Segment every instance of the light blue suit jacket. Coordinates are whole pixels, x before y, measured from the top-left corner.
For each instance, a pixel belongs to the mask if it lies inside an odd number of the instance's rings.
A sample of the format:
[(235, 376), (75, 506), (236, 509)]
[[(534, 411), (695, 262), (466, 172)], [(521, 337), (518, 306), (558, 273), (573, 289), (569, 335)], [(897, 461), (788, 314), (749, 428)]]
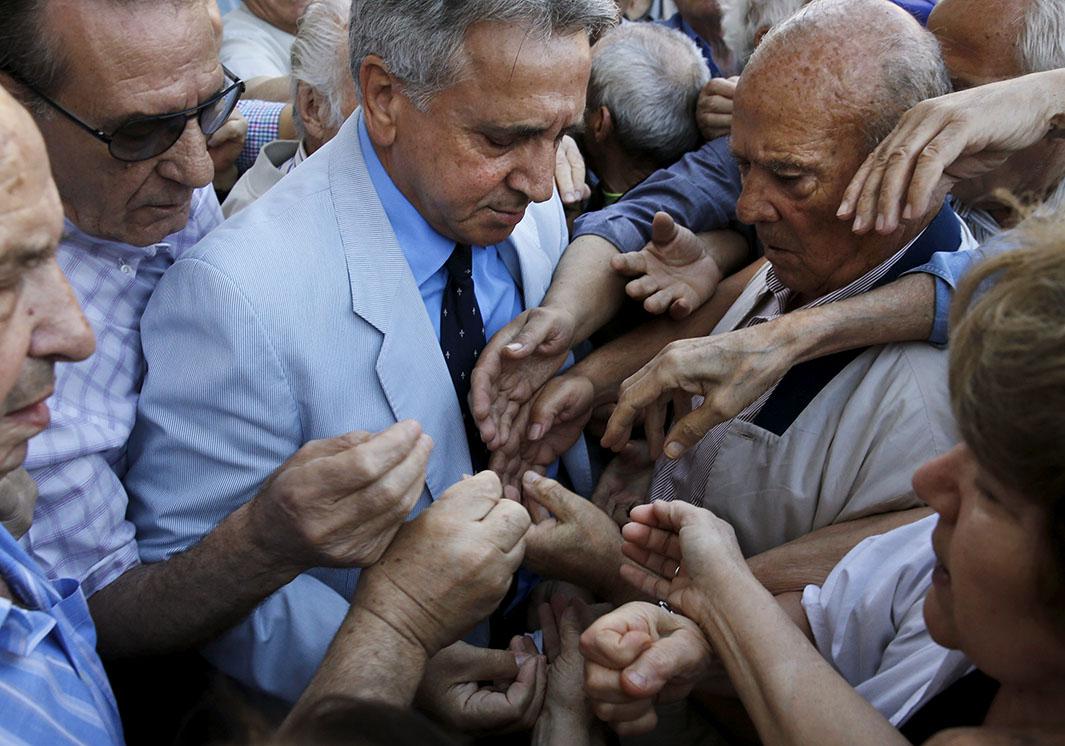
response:
[[(416, 419), (434, 440), (426, 485), (415, 514), (472, 469), (458, 403), (434, 330), (413, 277), (366, 171), (353, 115), (338, 136), (254, 204), (215, 231), (173, 265), (162, 278), (142, 319), (142, 340), (147, 367), (135, 427), (129, 445), (130, 467), (125, 481), (142, 560), (155, 563), (192, 546), (234, 510), (252, 498), (267, 477), (306, 442), (359, 429), (377, 432), (402, 419)], [(221, 669), (253, 687), (293, 701), (303, 691), (344, 617), (358, 577), (358, 570), (317, 569), (302, 575), (259, 605), (249, 618), (204, 650)], [(530, 206), (526, 217), (499, 249), (513, 275), (519, 278), (526, 308), (540, 304), (568, 238), (557, 193), (549, 202)], [(587, 452), (582, 441), (563, 458), (576, 487), (587, 494), (592, 484)]]

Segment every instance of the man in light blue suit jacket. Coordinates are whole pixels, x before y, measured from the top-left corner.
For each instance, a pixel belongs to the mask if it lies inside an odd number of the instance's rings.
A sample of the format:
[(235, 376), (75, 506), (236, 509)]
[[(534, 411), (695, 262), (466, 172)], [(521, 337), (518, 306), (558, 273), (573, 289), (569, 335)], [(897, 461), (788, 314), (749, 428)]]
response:
[[(462, 408), (440, 345), (439, 317), (448, 256), (457, 243), (473, 246), (472, 274), (487, 336), (542, 299), (567, 240), (562, 206), (553, 188), (554, 146), (566, 129), (580, 123), (589, 62), (588, 40), (613, 17), (613, 0), (540, 0), (571, 10), (536, 17), (562, 19), (565, 25), (542, 34), (506, 0), (473, 0), (433, 27), (435, 34), (454, 34), (466, 55), (419, 68), (404, 67), (404, 44), (423, 45), (430, 21), (399, 0), (356, 0), (353, 7), (352, 58), (364, 104), (334, 139), (254, 205), (217, 230), (168, 269), (146, 310), (141, 327), (147, 369), (130, 450), (126, 482), (142, 560), (156, 563), (190, 547), (254, 495), (273, 471), (308, 441), (356, 430), (378, 432), (404, 419), (416, 419), (435, 444), (416, 514), (473, 468)], [(293, 701), (307, 684), (347, 611), (359, 570), (320, 568), (299, 575), (206, 649), (207, 657), (231, 676), (271, 694)], [(562, 459), (578, 491), (592, 487), (586, 450), (581, 442)], [(390, 22), (411, 26), (395, 50), (375, 31)], [(440, 67), (451, 66), (452, 76), (442, 83)], [(477, 22), (489, 10), (498, 21)]]

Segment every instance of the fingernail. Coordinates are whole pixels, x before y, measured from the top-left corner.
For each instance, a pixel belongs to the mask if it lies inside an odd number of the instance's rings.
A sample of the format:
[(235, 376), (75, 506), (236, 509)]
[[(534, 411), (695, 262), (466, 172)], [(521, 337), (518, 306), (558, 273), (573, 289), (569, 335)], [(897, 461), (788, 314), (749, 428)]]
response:
[(643, 675), (636, 672), (628, 672), (626, 675), (630, 682), (640, 688), (644, 688), (646, 686), (647, 682), (646, 678)]
[(520, 343), (510, 343), (505, 348), (511, 351), (518, 351), (523, 349), (524, 345)]
[(665, 449), (666, 456), (672, 459), (677, 459), (683, 452), (683, 446), (675, 441), (667, 445)]
[(857, 216), (854, 221), (852, 228), (852, 232), (859, 233), (865, 229), (865, 222), (862, 216)]
[(531, 657), (527, 653), (515, 653), (515, 661), (519, 668)]
[(538, 473), (531, 471), (527, 471), (523, 476), (523, 481), (529, 484), (535, 484), (543, 479)]
[(530, 427), (528, 435), (529, 440), (536, 441), (541, 437), (543, 431), (543, 427), (539, 424), (535, 424)]
[(841, 218), (848, 214), (850, 210), (850, 206), (849, 202), (845, 201), (841, 203), (836, 216)]
[(911, 205), (907, 204), (904, 209), (902, 214), (902, 218), (907, 221), (911, 220), (913, 216), (913, 209)]
[(876, 221), (876, 232), (882, 232), (886, 223), (885, 219), (883, 215), (878, 215)]

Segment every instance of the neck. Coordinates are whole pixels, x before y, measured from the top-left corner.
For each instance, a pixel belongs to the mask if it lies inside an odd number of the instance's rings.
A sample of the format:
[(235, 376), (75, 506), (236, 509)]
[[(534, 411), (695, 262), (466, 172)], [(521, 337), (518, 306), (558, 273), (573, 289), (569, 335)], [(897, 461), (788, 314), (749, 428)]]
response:
[(1052, 727), (1059, 728), (1065, 725), (1065, 679), (1060, 679), (1021, 686), (1011, 686), (1003, 684), (993, 702), (984, 724), (990, 726), (1017, 728), (1033, 728)]
[(659, 167), (647, 158), (630, 158), (621, 153), (618, 148), (610, 144), (605, 144), (598, 147), (591, 147), (586, 150), (588, 163), (594, 173), (599, 177), (602, 188), (609, 193), (624, 194), (644, 180)]

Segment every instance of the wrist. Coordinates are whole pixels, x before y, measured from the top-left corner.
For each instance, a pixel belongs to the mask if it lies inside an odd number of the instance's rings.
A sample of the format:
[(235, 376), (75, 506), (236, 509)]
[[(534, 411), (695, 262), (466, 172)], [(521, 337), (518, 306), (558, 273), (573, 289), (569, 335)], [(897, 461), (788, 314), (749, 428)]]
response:
[(259, 523), (256, 519), (254, 500), (240, 507), (221, 523), (209, 536), (229, 547), (240, 547), (240, 551), (235, 552), (231, 549), (226, 552), (232, 556), (240, 556), (247, 565), (271, 576), (276, 579), (278, 587), (290, 581), (311, 566), (305, 563), (301, 563), (267, 534), (259, 529)]

